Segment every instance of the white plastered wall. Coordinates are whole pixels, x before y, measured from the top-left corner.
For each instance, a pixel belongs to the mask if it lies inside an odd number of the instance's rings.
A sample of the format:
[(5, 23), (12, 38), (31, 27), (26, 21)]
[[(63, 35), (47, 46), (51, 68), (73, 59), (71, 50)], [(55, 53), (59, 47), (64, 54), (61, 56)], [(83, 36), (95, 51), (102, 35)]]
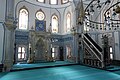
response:
[[(35, 28), (35, 18), (36, 20), (35, 14), (37, 11), (41, 9), (45, 14), (46, 28), (46, 32), (50, 25), (51, 20), (50, 22), (51, 18), (51, 16), (54, 14), (58, 16), (59, 22), (58, 27), (59, 25), (58, 30), (59, 28), (59, 33), (62, 34), (63, 34), (65, 25), (64, 26), (65, 20), (64, 22), (65, 17), (64, 16), (66, 12), (66, 10), (68, 11), (72, 10), (70, 8), (68, 9), (70, 10), (65, 9), (72, 3), (70, 2), (66, 4), (60, 5), (61, 4), (55, 5), (50, 5), (48, 1), (50, 0), (46, 0), (46, 3), (42, 3), (36, 2), (36, 0), (35, 1), (31, 0), (22, 1), (20, 0), (18, 1), (16, 1), (15, 4), (16, 11), (15, 12), (17, 18), (20, 18), (18, 17), (19, 13), (19, 11), (24, 5), (26, 7), (29, 13), (29, 17), (28, 26), (29, 27), (28, 30), (30, 30), (32, 26)], [(18, 24), (17, 25), (18, 27)]]

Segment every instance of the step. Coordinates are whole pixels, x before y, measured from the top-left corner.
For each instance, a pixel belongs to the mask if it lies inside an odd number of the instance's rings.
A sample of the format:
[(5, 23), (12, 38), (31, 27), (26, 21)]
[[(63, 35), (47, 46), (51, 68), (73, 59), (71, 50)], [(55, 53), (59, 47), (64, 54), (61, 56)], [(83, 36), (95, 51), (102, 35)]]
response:
[(105, 70), (113, 72), (115, 71), (119, 71), (120, 70), (120, 66), (112, 65), (111, 66), (107, 66), (105, 69)]

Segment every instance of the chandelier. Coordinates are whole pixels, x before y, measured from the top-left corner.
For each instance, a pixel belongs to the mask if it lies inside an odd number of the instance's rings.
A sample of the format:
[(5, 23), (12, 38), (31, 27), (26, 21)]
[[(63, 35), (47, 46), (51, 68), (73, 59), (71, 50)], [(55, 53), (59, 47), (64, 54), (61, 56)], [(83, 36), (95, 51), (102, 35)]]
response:
[(120, 19), (120, 8), (119, 4), (120, 2), (116, 2), (109, 0), (104, 1), (104, 2), (101, 0), (93, 0), (86, 6), (85, 11), (85, 25), (87, 28), (86, 27), (86, 31), (88, 27), (90, 31), (91, 30), (115, 30), (119, 28), (120, 21), (119, 17)]

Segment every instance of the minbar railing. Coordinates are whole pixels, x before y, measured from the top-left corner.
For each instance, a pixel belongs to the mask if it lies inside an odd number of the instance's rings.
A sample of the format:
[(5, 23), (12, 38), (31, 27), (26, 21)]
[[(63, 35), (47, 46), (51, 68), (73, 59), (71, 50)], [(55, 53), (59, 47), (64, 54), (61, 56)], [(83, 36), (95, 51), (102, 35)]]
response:
[[(83, 36), (84, 50), (84, 63), (91, 66), (95, 67), (104, 68), (104, 60), (103, 57), (104, 59), (103, 52), (102, 48), (89, 36), (86, 32)], [(91, 57), (87, 58), (89, 57), (85, 57), (88, 55), (85, 56), (85, 54), (91, 54)]]

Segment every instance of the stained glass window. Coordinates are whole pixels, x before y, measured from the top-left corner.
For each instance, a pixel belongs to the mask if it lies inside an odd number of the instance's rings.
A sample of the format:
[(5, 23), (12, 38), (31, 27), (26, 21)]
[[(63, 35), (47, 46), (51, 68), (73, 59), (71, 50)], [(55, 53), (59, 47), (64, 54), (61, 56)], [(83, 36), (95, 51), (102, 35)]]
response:
[(19, 12), (19, 29), (23, 29), (26, 30), (28, 26), (28, 11), (25, 9), (21, 9)]
[(58, 17), (55, 15), (53, 15), (52, 18), (52, 33), (58, 33)]
[(36, 14), (36, 18), (39, 20), (44, 20), (45, 19), (45, 15), (42, 11), (38, 11)]
[(69, 32), (71, 28), (71, 14), (69, 13), (67, 13), (67, 17), (66, 26), (66, 32)]

